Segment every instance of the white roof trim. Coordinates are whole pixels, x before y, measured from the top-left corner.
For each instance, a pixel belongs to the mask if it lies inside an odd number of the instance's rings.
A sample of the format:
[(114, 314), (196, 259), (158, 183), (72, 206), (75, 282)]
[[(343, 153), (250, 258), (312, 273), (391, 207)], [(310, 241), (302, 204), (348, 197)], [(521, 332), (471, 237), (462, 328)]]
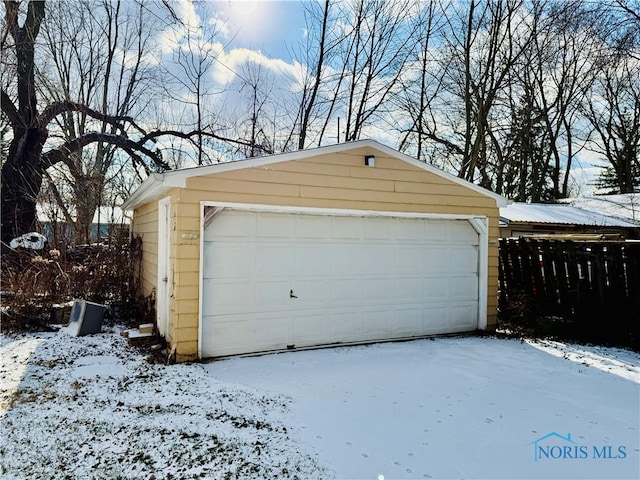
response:
[(165, 174), (152, 173), (149, 177), (147, 177), (128, 199), (121, 206), (122, 210), (132, 210), (149, 200), (164, 193), (170, 189), (170, 187), (164, 185), (164, 180)]
[(297, 213), (309, 215), (353, 217), (384, 217), (416, 219), (459, 220), (486, 220), (487, 216), (475, 214), (445, 214), (414, 212), (368, 210), (315, 207), (292, 206), (284, 205), (260, 204), (251, 204), (231, 202), (224, 202), (212, 200), (202, 200), (201, 206), (215, 207), (215, 208), (247, 211), (281, 213)]
[(386, 155), (406, 162), (416, 167), (444, 178), (496, 200), (498, 207), (505, 206), (511, 203), (511, 201), (484, 188), (462, 179), (386, 146), (374, 140), (365, 139), (355, 141), (284, 153), (227, 162), (166, 172), (162, 174), (153, 174), (144, 181), (141, 185), (121, 207), (125, 210), (131, 210), (164, 193), (171, 188), (186, 188), (187, 179), (202, 176), (241, 169), (260, 167), (282, 162), (303, 160), (317, 156), (348, 151), (361, 148), (370, 148)]

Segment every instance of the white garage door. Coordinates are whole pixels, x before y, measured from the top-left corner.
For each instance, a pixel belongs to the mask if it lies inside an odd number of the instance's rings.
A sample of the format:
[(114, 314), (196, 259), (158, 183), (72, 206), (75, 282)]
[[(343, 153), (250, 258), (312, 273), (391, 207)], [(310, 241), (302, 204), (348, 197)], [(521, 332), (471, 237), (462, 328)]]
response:
[(225, 209), (204, 229), (201, 357), (210, 357), (343, 342), (355, 342), (419, 336), (430, 334), (469, 331), (478, 327), (478, 234), (467, 220), (439, 220), (419, 218), (333, 216), (290, 213), (275, 213)]

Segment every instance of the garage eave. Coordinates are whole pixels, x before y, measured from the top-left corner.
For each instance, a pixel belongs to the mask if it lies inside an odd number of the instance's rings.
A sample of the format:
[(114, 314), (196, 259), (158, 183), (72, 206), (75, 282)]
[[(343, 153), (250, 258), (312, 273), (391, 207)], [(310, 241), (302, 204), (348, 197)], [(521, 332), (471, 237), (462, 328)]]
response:
[(513, 202), (504, 197), (435, 167), (420, 161), (371, 139), (364, 139), (355, 141), (291, 152), (284, 153), (233, 161), (211, 165), (195, 167), (151, 175), (134, 193), (124, 204), (123, 208), (128, 210), (136, 208), (174, 187), (184, 188), (189, 178), (237, 170), (268, 166), (272, 164), (290, 161), (300, 161), (323, 155), (348, 152), (352, 150), (364, 148), (405, 162), (415, 167), (429, 172), (495, 200), (498, 207), (504, 207)]
[(165, 174), (154, 173), (149, 176), (138, 188), (123, 204), (121, 208), (124, 210), (133, 210), (148, 202), (150, 200), (165, 193), (172, 187), (164, 183), (164, 178)]

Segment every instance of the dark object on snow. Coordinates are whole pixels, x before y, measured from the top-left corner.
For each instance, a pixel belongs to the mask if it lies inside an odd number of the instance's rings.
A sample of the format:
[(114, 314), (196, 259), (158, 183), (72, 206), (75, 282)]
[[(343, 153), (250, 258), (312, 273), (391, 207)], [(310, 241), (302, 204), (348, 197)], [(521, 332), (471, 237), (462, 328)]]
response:
[(70, 316), (70, 322), (68, 327), (68, 332), (75, 336), (82, 336), (91, 334), (100, 333), (105, 313), (106, 306), (80, 299), (74, 301)]

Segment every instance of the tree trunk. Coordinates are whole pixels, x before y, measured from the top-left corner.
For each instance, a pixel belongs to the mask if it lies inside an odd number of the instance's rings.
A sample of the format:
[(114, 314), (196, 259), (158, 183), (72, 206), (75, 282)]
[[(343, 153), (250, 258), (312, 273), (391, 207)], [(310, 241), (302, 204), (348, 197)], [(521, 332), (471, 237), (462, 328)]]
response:
[(92, 238), (93, 222), (94, 215), (101, 204), (101, 186), (104, 182), (103, 177), (82, 176), (75, 179), (78, 183), (75, 191), (76, 219), (74, 228), (76, 236), (76, 242), (83, 244), (87, 244), (91, 242)]
[(330, 0), (325, 0), (323, 11), (320, 42), (318, 46), (319, 51), (316, 65), (315, 76), (308, 101), (303, 95), (303, 101), (301, 106), (302, 114), (298, 144), (298, 150), (304, 150), (311, 114), (315, 106), (318, 92), (321, 81), (322, 74), (325, 58), (325, 48), (328, 23), (328, 17), (330, 6)]
[(36, 199), (43, 181), (44, 163), (40, 157), (48, 135), (47, 130), (39, 125), (37, 116), (34, 68), (35, 43), (45, 12), (44, 1), (33, 1), (29, 3), (23, 26), (19, 27), (19, 1), (5, 1), (5, 20), (8, 32), (15, 42), (16, 70), (18, 79), (17, 86), (17, 105), (12, 102), (4, 90), (2, 90), (2, 110), (12, 124), (13, 134), (6, 160), (0, 173), (1, 202), (0, 217), (1, 241), (7, 243), (16, 236), (34, 229), (36, 218)]
[(42, 184), (44, 171), (40, 157), (47, 134), (35, 128), (31, 128), (22, 131), (14, 132), (14, 138), (11, 143), (7, 160), (2, 167), (1, 174), (1, 238), (3, 242), (8, 244), (12, 238), (34, 230), (36, 221), (36, 200)]

